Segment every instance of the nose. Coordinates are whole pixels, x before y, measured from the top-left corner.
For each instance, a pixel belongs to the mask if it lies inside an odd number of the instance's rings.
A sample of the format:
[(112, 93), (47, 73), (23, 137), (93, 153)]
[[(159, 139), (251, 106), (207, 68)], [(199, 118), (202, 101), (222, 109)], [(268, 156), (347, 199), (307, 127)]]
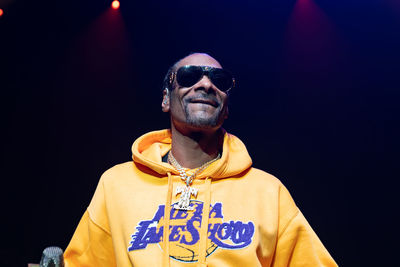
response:
[(201, 89), (206, 91), (207, 93), (210, 90), (214, 90), (213, 85), (213, 84), (208, 77), (209, 76), (203, 75), (203, 77), (197, 83), (195, 87), (195, 90), (201, 90)]

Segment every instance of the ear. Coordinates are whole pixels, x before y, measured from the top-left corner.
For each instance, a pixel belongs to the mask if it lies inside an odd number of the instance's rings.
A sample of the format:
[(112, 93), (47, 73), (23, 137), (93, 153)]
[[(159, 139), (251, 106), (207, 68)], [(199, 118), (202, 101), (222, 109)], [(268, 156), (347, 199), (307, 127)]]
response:
[(165, 112), (169, 112), (170, 108), (170, 102), (169, 89), (167, 88), (166, 87), (163, 91), (163, 95), (162, 106), (161, 104), (162, 108), (162, 111)]

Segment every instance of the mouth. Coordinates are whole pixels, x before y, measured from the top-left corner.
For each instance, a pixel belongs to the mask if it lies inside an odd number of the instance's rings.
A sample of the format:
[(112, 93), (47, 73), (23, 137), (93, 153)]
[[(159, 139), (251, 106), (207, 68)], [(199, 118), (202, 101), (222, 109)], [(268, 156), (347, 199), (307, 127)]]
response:
[(191, 99), (189, 103), (199, 104), (203, 104), (210, 105), (214, 107), (218, 107), (220, 105), (217, 102), (211, 99), (197, 98), (198, 99), (194, 98), (195, 99)]

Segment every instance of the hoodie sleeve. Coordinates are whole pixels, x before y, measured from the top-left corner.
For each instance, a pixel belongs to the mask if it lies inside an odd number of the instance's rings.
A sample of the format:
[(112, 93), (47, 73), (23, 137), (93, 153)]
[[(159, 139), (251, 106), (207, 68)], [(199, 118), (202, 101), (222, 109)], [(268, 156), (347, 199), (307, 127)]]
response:
[(82, 217), (68, 246), (64, 254), (65, 266), (68, 267), (73, 267), (77, 266), (81, 267), (98, 266), (116, 266), (112, 238), (109, 228), (105, 203), (104, 192), (103, 179), (100, 179), (97, 189), (89, 206)]
[(305, 266), (314, 267), (335, 267), (337, 265), (315, 233), (303, 215), (297, 207), (286, 188), (282, 184), (280, 191), (280, 210), (278, 236), (274, 260), (272, 264), (273, 267), (296, 267)]

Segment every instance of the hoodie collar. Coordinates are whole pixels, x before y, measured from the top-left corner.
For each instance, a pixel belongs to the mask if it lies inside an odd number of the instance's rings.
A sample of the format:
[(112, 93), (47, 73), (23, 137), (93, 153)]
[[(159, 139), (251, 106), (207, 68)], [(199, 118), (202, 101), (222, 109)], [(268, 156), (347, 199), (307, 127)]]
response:
[[(162, 162), (162, 158), (171, 148), (171, 130), (160, 130), (147, 133), (138, 138), (132, 145), (132, 157), (134, 162), (144, 165), (162, 175), (166, 175), (168, 172), (178, 174), (178, 173), (170, 164)], [(224, 131), (223, 151), (220, 159), (211, 164), (205, 171), (199, 174), (197, 178), (213, 177), (215, 179), (229, 177), (236, 175), (246, 170), (252, 165), (252, 161), (243, 142), (235, 136)]]

